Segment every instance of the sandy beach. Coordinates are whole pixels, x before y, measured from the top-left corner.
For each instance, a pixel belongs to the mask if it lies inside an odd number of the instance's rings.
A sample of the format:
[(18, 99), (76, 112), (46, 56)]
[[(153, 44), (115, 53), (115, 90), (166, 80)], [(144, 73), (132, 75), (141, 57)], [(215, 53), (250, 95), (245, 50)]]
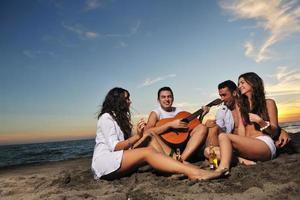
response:
[[(166, 200), (171, 199), (271, 199), (298, 199), (300, 195), (300, 153), (294, 153), (286, 152), (280, 154), (276, 159), (265, 162), (260, 162), (253, 166), (245, 166), (239, 164), (231, 169), (231, 175), (226, 178), (208, 181), (191, 181), (186, 179), (180, 180), (167, 176), (153, 172), (153, 170), (142, 170), (127, 177), (112, 181), (94, 181), (90, 169), (91, 158), (48, 163), (39, 165), (21, 166), (10, 168), (4, 168), (0, 170), (0, 195), (2, 200), (7, 199), (15, 200), (16, 199), (101, 199), (111, 200), (122, 199), (162, 199)], [(206, 169), (209, 164), (205, 161), (200, 161), (194, 164)], [(294, 141), (299, 144), (300, 133), (294, 134)], [(299, 150), (299, 145), (295, 147)]]

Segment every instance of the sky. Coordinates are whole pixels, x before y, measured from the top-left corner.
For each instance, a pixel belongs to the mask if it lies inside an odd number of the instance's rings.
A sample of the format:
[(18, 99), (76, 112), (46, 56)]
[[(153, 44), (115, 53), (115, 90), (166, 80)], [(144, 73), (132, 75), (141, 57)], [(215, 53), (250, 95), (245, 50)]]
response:
[(0, 144), (24, 143), (91, 138), (95, 137), (97, 114), (105, 96), (110, 89), (117, 86), (129, 90), (132, 102), (132, 116), (134, 121), (142, 117), (146, 119), (151, 110), (158, 106), (157, 99), (157, 91), (160, 87), (169, 86), (173, 89), (175, 97), (174, 105), (179, 106), (188, 111), (193, 112), (218, 97), (217, 86), (220, 82), (230, 79), (236, 82), (240, 74), (247, 72), (256, 72), (264, 81), (267, 97), (275, 99), (279, 112), (279, 122), (300, 120), (300, 1), (296, 0), (178, 0), (30, 0), (23, 1), (15, 0), (1, 0), (0, 6)]

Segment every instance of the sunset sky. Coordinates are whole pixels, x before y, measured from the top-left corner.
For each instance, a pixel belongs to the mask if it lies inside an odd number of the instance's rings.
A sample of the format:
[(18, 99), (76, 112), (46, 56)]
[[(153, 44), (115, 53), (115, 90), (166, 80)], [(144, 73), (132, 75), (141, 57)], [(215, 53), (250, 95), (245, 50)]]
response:
[(108, 90), (116, 86), (128, 89), (131, 94), (133, 118), (147, 117), (151, 110), (157, 106), (156, 97), (158, 89), (163, 86), (169, 86), (173, 88), (175, 96), (175, 105), (192, 112), (217, 97), (217, 84), (229, 78), (236, 82), (239, 75), (252, 70), (264, 79), (267, 96), (276, 100), (279, 111), (280, 122), (300, 120), (300, 1), (296, 0), (185, 0), (36, 0), (1, 0), (0, 5), (0, 135), (0, 144), (22, 143), (87, 138), (94, 138), (97, 120), (96, 114)]

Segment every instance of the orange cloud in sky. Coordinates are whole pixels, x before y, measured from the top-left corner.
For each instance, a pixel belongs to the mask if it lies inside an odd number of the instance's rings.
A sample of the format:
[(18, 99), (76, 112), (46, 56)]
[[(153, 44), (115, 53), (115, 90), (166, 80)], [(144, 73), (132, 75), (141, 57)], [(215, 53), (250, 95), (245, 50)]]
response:
[(300, 119), (300, 103), (296, 104), (278, 104), (278, 109), (279, 121), (282, 122), (295, 121), (299, 121)]
[(269, 76), (275, 80), (275, 84), (266, 84), (266, 89), (268, 96), (275, 99), (277, 104), (279, 117), (279, 122), (292, 121), (300, 121), (300, 69), (292, 69), (285, 66), (279, 66), (274, 74)]

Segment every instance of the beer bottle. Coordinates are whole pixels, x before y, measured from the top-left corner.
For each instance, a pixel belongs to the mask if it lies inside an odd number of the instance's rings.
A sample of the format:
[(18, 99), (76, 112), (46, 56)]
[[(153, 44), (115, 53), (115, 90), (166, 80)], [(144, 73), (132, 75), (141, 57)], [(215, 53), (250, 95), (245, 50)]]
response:
[(214, 170), (218, 167), (218, 163), (217, 156), (214, 150), (214, 148), (215, 147), (211, 146), (209, 148), (209, 160), (210, 170)]

